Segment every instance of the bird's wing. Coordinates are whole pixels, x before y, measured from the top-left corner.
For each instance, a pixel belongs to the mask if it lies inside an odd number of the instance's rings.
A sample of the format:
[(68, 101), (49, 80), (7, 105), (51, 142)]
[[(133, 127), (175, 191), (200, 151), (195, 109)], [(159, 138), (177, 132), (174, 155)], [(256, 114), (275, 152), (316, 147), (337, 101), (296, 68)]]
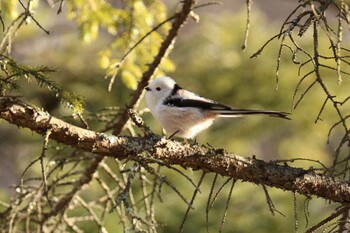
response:
[(230, 107), (200, 96), (192, 92), (182, 89), (178, 89), (176, 93), (173, 93), (165, 99), (164, 104), (169, 106), (180, 107), (190, 107), (203, 109), (203, 110), (214, 113), (221, 117), (238, 117), (248, 115), (268, 115), (274, 117), (278, 117), (280, 118), (291, 119), (288, 117), (289, 113), (276, 111), (255, 110), (247, 109), (233, 109)]
[(210, 110), (214, 111), (225, 110), (231, 110), (230, 107), (220, 104), (214, 102), (210, 102), (201, 100), (192, 99), (188, 99), (173, 97), (175, 98), (167, 98), (164, 103), (166, 105), (177, 107), (189, 107), (200, 108), (204, 110)]
[(171, 93), (174, 94), (169, 96), (165, 99), (164, 104), (167, 105), (177, 107), (189, 107), (200, 108), (204, 110), (212, 111), (219, 110), (230, 110), (231, 108), (222, 104), (216, 102), (210, 99), (205, 98), (198, 95), (192, 92), (188, 91), (184, 89), (178, 89), (176, 93)]

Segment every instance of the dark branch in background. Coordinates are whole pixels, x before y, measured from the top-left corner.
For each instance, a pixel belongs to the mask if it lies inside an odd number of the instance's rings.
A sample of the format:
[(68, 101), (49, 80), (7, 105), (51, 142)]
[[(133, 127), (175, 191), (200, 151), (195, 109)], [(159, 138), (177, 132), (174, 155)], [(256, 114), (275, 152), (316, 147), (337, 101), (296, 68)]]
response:
[(4, 22), (2, 18), (1, 9), (0, 10), (0, 21), (2, 28), (2, 32), (5, 32), (5, 26)]
[(114, 131), (113, 134), (118, 135), (126, 123), (128, 119), (128, 109), (134, 109), (137, 105), (143, 92), (149, 81), (164, 57), (166, 56), (175, 40), (180, 28), (181, 28), (186, 21), (192, 9), (192, 8), (196, 1), (194, 0), (188, 0), (183, 2), (183, 6), (181, 11), (175, 15), (175, 19), (166, 37), (162, 43), (158, 52), (153, 61), (150, 65), (148, 70), (142, 75), (141, 79), (138, 83), (137, 89), (134, 91), (133, 96), (130, 102), (126, 106), (124, 110), (120, 115), (117, 123), (113, 127)]
[[(349, 211), (349, 206), (345, 205), (339, 209), (329, 216), (317, 224), (307, 230), (305, 233), (311, 233), (315, 232), (323, 226), (327, 224), (334, 219), (345, 213)], [(341, 231), (339, 232), (344, 232), (342, 231)]]
[[(97, 158), (104, 156), (114, 157), (120, 160), (125, 159), (137, 161), (144, 163), (156, 163), (159, 161), (169, 165), (180, 165), (185, 168), (199, 169), (208, 172), (216, 173), (221, 175), (254, 183), (278, 188), (284, 190), (294, 191), (307, 196), (312, 195), (324, 198), (330, 201), (345, 203), (350, 203), (350, 185), (347, 181), (335, 179), (326, 175), (318, 174), (313, 170), (306, 170), (299, 168), (294, 168), (285, 164), (283, 165), (273, 162), (267, 162), (253, 158), (245, 158), (229, 153), (222, 149), (218, 149), (208, 148), (204, 146), (192, 145), (169, 140), (154, 135), (146, 137), (115, 136), (92, 131), (74, 126), (52, 116), (45, 112), (33, 108), (14, 98), (6, 97), (0, 97), (0, 117), (15, 125), (28, 128), (42, 135), (44, 135), (47, 130), (51, 130), (50, 138), (60, 143), (89, 152), (100, 155)], [(58, 201), (53, 211), (58, 211), (59, 207), (67, 202)]]

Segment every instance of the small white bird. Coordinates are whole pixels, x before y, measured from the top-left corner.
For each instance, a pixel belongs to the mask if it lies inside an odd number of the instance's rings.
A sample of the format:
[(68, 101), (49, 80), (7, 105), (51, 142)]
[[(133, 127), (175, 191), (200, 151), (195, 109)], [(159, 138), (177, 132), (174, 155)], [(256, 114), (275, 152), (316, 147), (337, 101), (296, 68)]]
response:
[(175, 135), (175, 136), (188, 139), (190, 138), (194, 138), (197, 134), (211, 126), (214, 120), (219, 117), (240, 117), (246, 115), (252, 115), (261, 114), (288, 119), (288, 113), (275, 111), (252, 110), (244, 109), (232, 109), (232, 108), (216, 102), (212, 100), (201, 97), (194, 93), (182, 88), (170, 77), (158, 77), (149, 83), (149, 85), (145, 88), (147, 92), (145, 96), (147, 104), (152, 114), (165, 130), (167, 134)]

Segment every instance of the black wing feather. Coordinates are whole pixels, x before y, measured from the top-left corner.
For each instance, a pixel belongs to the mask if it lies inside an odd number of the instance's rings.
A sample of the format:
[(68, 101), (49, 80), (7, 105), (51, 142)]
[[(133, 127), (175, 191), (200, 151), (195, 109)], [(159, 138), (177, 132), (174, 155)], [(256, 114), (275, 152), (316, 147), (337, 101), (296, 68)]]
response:
[[(183, 90), (179, 85), (175, 84), (171, 93), (164, 101), (163, 104), (165, 105), (177, 107), (186, 107), (199, 108), (216, 113), (222, 117), (227, 116), (253, 115), (260, 114), (289, 119), (291, 119), (288, 117), (289, 113), (274, 111), (255, 110), (245, 109), (233, 109), (230, 107), (219, 103), (212, 100), (197, 96), (202, 99), (195, 99), (185, 98), (179, 97), (179, 90)], [(190, 92), (191, 94), (195, 95), (194, 93)]]
[(205, 110), (233, 110), (229, 107), (215, 102), (210, 102), (192, 99), (174, 98), (167, 98), (164, 102), (165, 106), (166, 105), (177, 107), (188, 107), (201, 108)]

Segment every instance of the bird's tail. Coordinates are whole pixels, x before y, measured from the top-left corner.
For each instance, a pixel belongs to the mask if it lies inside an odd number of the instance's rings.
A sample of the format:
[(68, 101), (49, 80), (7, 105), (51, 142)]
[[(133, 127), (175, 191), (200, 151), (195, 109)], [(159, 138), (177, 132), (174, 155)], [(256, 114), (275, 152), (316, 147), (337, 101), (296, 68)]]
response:
[(267, 115), (273, 117), (277, 117), (286, 119), (290, 120), (290, 118), (288, 117), (290, 114), (291, 113), (276, 111), (272, 111), (258, 110), (238, 109), (226, 109), (224, 110), (214, 110), (213, 112), (217, 113), (219, 116), (220, 117), (242, 117), (248, 115)]

